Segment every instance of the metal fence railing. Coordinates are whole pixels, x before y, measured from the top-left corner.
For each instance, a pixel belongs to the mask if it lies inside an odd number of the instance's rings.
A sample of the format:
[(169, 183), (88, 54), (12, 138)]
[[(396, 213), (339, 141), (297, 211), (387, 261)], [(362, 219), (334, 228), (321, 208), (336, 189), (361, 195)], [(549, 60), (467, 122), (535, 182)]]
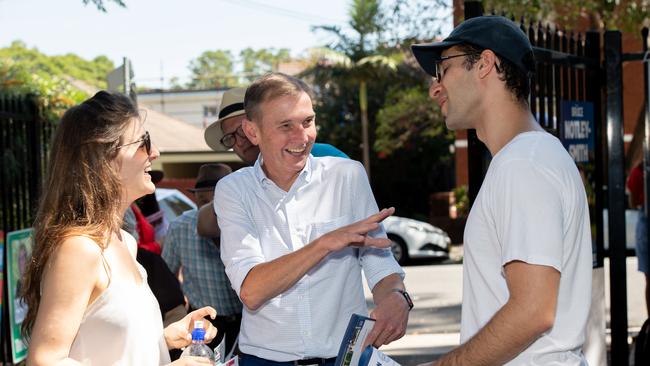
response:
[(0, 174), (0, 230), (7, 232), (30, 227), (34, 218), (43, 172), (44, 160), (47, 154), (46, 147), (52, 131), (52, 124), (44, 121), (35, 98), (29, 95), (0, 95), (0, 149), (2, 153), (0, 160), (2, 167)]

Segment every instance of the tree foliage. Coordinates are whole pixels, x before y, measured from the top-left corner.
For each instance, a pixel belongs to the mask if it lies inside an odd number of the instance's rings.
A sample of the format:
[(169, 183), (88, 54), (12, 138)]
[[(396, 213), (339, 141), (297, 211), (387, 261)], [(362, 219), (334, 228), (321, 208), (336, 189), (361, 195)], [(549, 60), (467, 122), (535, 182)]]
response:
[(122, 7), (126, 7), (126, 5), (124, 1), (120, 0), (82, 0), (85, 6), (89, 3), (92, 3), (96, 6), (98, 10), (103, 12), (107, 12), (107, 10), (105, 4), (109, 2), (112, 2)]
[(413, 61), (408, 45), (418, 40), (430, 39), (439, 32), (439, 24), (424, 30), (404, 24), (433, 24), (438, 15), (449, 10), (449, 6), (439, 8), (434, 12), (414, 12), (431, 5), (431, 1), (393, 1), (384, 3), (374, 0), (356, 0), (351, 2), (347, 27), (320, 26), (313, 29), (330, 35), (332, 39), (325, 49), (313, 49), (309, 57), (313, 66), (302, 75), (312, 83), (316, 92), (315, 107), (317, 112), (318, 140), (334, 144), (357, 160), (361, 158), (363, 95), (360, 91), (361, 81), (366, 83), (366, 101), (370, 146), (374, 148), (371, 157), (373, 191), (380, 205), (395, 205), (399, 215), (424, 218), (428, 216), (428, 196), (433, 192), (450, 190), (453, 184), (453, 164), (449, 147), (454, 137), (445, 127), (439, 112), (428, 97), (428, 80)]
[(388, 92), (383, 106), (378, 112), (376, 118), (377, 122), (376, 139), (374, 147), (377, 152), (389, 155), (396, 151), (403, 150), (413, 150), (422, 151), (422, 140), (437, 140), (439, 149), (434, 155), (439, 156), (445, 163), (449, 158), (448, 147), (453, 141), (453, 135), (446, 127), (439, 109), (437, 105), (431, 101), (427, 89), (421, 86), (415, 85), (407, 89), (397, 89), (393, 86)]
[(277, 50), (273, 48), (265, 48), (256, 50), (251, 48), (245, 48), (240, 53), (240, 61), (243, 67), (242, 81), (247, 84), (251, 82), (261, 75), (269, 72), (278, 70), (279, 64), (290, 60), (290, 54), (288, 49), (282, 48)]
[(60, 77), (67, 76), (86, 82), (98, 88), (106, 88), (106, 75), (115, 68), (112, 61), (105, 56), (99, 56), (89, 61), (82, 58), (74, 54), (50, 56), (44, 54), (35, 48), (28, 48), (22, 41), (15, 41), (8, 47), (0, 49), (0, 58), (5, 65), (11, 63), (15, 67), (30, 73), (39, 75), (45, 77), (49, 75), (55, 75)]
[(440, 35), (442, 26), (451, 18), (452, 12), (451, 1), (445, 0), (429, 0), (425, 1), (417, 0), (393, 0), (385, 4), (383, 11), (382, 26), (383, 38), (389, 47), (395, 47), (406, 49), (413, 43), (424, 41), (429, 41)]
[(0, 91), (7, 93), (30, 93), (36, 95), (47, 117), (55, 119), (66, 109), (84, 100), (87, 95), (71, 85), (70, 80), (76, 79), (99, 88), (106, 88), (105, 78), (107, 73), (114, 68), (113, 63), (103, 55), (89, 61), (73, 54), (69, 54), (61, 56), (49, 56), (42, 53), (35, 48), (27, 48), (23, 42), (15, 41), (8, 47), (0, 49)]
[[(257, 49), (247, 48), (239, 52), (239, 57), (234, 56), (230, 50), (211, 50), (203, 52), (200, 56), (192, 60), (188, 67), (191, 73), (191, 81), (185, 86), (190, 88), (199, 89), (222, 87), (232, 87), (244, 84), (248, 84), (261, 75), (277, 69), (280, 63), (285, 62), (290, 60), (289, 50), (285, 48), (280, 49), (268, 48)], [(242, 65), (242, 69), (236, 70), (234, 65)]]
[(229, 86), (237, 84), (234, 74), (234, 64), (232, 52), (225, 50), (204, 51), (198, 58), (190, 61), (189, 68), (192, 74), (192, 79), (188, 85), (190, 87), (200, 89)]
[(491, 11), (492, 9), (519, 17), (523, 15), (532, 15), (536, 18), (542, 18), (569, 27), (575, 24), (581, 19), (586, 18), (591, 28), (598, 29), (618, 29), (637, 33), (642, 26), (648, 26), (650, 19), (650, 3), (646, 0), (631, 0), (623, 1), (615, 0), (581, 1), (559, 0), (485, 0), (484, 8)]

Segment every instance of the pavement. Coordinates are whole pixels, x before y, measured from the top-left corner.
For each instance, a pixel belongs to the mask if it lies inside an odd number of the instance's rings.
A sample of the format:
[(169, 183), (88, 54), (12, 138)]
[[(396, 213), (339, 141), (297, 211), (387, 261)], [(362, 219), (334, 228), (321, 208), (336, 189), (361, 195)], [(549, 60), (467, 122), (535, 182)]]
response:
[[(415, 306), (411, 313), (406, 336), (380, 349), (403, 366), (414, 366), (437, 359), (460, 344), (460, 313), (462, 294), (462, 267), (457, 258), (444, 264), (431, 265), (423, 264), (404, 267), (406, 274), (405, 283), (413, 299)], [(628, 314), (629, 332), (631, 336), (636, 335), (646, 316), (643, 295), (643, 277), (636, 269), (636, 258), (627, 258)], [(605, 261), (605, 312), (609, 315), (609, 283), (608, 262)], [(366, 287), (366, 293), (369, 306), (373, 306), (370, 292)], [(606, 332), (606, 341), (609, 346), (609, 328)], [(609, 316), (607, 314), (605, 322), (609, 325)]]

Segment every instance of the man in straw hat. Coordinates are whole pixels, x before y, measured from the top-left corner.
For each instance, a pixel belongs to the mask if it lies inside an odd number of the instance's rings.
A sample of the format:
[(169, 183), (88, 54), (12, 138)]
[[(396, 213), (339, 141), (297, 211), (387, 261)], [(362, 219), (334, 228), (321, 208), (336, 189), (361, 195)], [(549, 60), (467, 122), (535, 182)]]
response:
[(528, 38), (512, 21), (499, 16), (484, 16), (463, 21), (443, 42), (413, 45), (413, 53), (422, 68), (433, 77), (429, 95), (439, 104), (447, 126), (450, 130), (475, 129), (480, 140), (484, 142), (493, 158), (468, 218), (464, 236), (464, 259), (461, 346), (437, 361), (439, 365), (587, 365), (582, 349), (590, 305), (592, 256), (589, 215), (585, 191), (577, 167), (558, 139), (543, 130), (531, 114), (528, 101), (531, 75), (534, 71), (533, 51)]
[(215, 190), (214, 204), (221, 231), (221, 251), (227, 274), (244, 305), (242, 325), (239, 341), (241, 366), (275, 365), (282, 366), (322, 364), (332, 366), (352, 313), (367, 314), (367, 306), (363, 295), (362, 270), (371, 289), (376, 306), (371, 315), (376, 321), (367, 341), (378, 347), (404, 335), (412, 302), (404, 289), (403, 272), (389, 250), (390, 243), (380, 223), (394, 212), (394, 208), (378, 210), (363, 166), (357, 161), (335, 157), (315, 157), (310, 154), (316, 135), (316, 124), (309, 87), (299, 79), (280, 73), (270, 73), (253, 82), (246, 91), (243, 130), (248, 139), (259, 148), (261, 153), (254, 166), (240, 169), (219, 182)]
[[(218, 120), (209, 125), (204, 132), (205, 141), (213, 151), (225, 151), (231, 148), (246, 165), (253, 165), (257, 159), (260, 152), (259, 147), (251, 143), (242, 130), (242, 122), (244, 118), (244, 102), (245, 88), (240, 87), (230, 89), (224, 92), (220, 106)], [(211, 204), (201, 207), (199, 211), (198, 230), (199, 234), (206, 237), (214, 237), (218, 235), (217, 220)], [(330, 144), (314, 143), (311, 154), (315, 156), (328, 156), (349, 157), (344, 153)]]
[[(217, 316), (212, 322), (219, 332), (210, 344), (211, 349), (216, 347), (225, 335), (227, 351), (231, 351), (239, 331), (241, 319), (242, 305), (232, 287), (226, 275), (223, 263), (221, 259), (218, 239), (210, 239), (199, 236), (196, 231), (197, 210), (190, 210), (175, 219), (171, 224), (163, 248), (162, 256), (172, 272), (183, 275), (182, 288), (191, 308), (196, 309), (206, 306), (213, 306), (217, 311)], [(208, 203), (213, 200), (214, 188), (218, 181), (231, 172), (231, 168), (224, 164), (205, 164), (200, 167), (195, 186), (191, 191), (200, 205)]]

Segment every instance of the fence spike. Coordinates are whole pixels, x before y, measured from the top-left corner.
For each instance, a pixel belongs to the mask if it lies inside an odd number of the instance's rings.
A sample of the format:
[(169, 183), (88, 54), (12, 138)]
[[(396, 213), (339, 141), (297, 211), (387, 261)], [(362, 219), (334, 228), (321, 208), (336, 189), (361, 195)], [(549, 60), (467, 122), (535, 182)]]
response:
[(530, 41), (532, 45), (536, 45), (535, 36), (534, 23), (532, 19), (529, 22), (527, 33)]

